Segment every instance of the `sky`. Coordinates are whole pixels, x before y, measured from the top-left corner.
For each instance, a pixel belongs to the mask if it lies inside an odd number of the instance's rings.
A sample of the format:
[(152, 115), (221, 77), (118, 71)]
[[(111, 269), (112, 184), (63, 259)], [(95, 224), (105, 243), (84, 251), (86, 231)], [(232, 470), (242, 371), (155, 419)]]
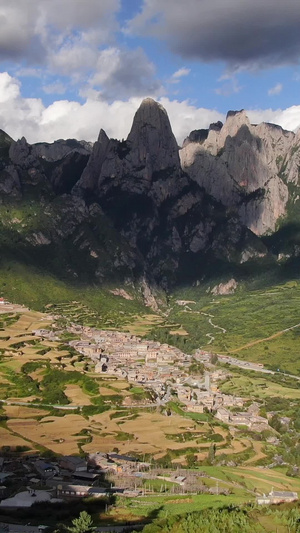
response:
[(192, 129), (207, 128), (211, 122), (225, 121), (227, 110), (246, 109), (253, 124), (263, 121), (274, 122), (289, 130), (300, 128), (300, 0), (8, 0), (0, 0), (0, 128), (15, 139), (25, 136), (29, 143), (45, 141), (50, 142), (62, 138), (75, 138), (95, 142), (102, 127), (110, 137), (122, 139), (127, 137), (134, 114), (143, 98), (150, 96), (157, 100), (167, 109), (175, 136), (180, 144)]

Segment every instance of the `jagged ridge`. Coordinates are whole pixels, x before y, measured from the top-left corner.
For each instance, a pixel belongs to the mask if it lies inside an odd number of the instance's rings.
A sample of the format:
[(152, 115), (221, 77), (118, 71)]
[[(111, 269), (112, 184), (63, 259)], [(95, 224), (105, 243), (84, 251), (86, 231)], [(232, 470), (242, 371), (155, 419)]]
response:
[(108, 137), (102, 129), (94, 146), (73, 140), (59, 141), (49, 145), (42, 143), (30, 146), (24, 138), (16, 143), (3, 132), (0, 137), (1, 153), (0, 182), (2, 239), (1, 244), (2, 254), (13, 253), (28, 261), (35, 259), (43, 267), (76, 279), (88, 279), (102, 283), (109, 278), (132, 280), (145, 279), (166, 287), (179, 282), (192, 282), (217, 268), (226, 271), (237, 271), (250, 261), (273, 260), (267, 248), (268, 243), (257, 236), (274, 229), (278, 219), (286, 214), (290, 200), (289, 187), (294, 186), (294, 204), (298, 201), (295, 192), (298, 186), (299, 136), (271, 125), (251, 126), (244, 111), (229, 113), (225, 124), (213, 124), (208, 131), (192, 132), (180, 151), (181, 167), (178, 147), (165, 108), (151, 99), (145, 99), (137, 112), (127, 139), (121, 142)]

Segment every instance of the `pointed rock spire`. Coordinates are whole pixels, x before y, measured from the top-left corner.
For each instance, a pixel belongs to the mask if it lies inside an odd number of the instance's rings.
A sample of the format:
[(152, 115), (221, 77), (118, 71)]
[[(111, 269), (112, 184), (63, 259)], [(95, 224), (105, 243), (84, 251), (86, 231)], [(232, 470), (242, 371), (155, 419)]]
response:
[(145, 165), (150, 173), (170, 167), (180, 167), (177, 142), (171, 128), (170, 122), (166, 111), (163, 106), (158, 103), (151, 98), (145, 98), (142, 102), (135, 115), (132, 127), (127, 139), (131, 146), (131, 153), (135, 166), (140, 166)]

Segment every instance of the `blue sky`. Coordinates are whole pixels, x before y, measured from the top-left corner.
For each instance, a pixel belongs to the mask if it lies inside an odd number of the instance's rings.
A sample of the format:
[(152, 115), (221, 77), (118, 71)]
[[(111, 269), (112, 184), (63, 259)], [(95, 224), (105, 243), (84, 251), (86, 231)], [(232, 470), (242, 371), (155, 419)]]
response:
[(158, 99), (166, 108), (179, 143), (192, 129), (208, 127), (210, 122), (224, 120), (228, 110), (245, 108), (253, 122), (270, 121), (278, 123), (289, 130), (300, 126), (300, 104), (299, 100), (300, 76), (300, 4), (299, 0), (194, 0), (81, 0), (0, 0), (0, 126), (14, 138), (24, 135), (30, 142), (45, 141), (50, 142), (57, 138), (74, 137), (94, 141), (101, 126), (110, 136), (126, 138), (134, 113), (143, 97), (149, 96)]

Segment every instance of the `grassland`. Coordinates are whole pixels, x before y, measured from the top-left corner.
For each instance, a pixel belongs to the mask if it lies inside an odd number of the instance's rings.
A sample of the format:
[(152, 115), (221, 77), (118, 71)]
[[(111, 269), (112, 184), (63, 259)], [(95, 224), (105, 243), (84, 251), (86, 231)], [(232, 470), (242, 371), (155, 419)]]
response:
[(208, 488), (212, 487), (220, 492), (225, 489), (231, 493), (226, 496), (220, 494), (194, 494), (190, 495), (180, 494), (149, 494), (140, 499), (131, 500), (119, 498), (117, 505), (112, 508), (107, 518), (114, 520), (132, 520), (145, 519), (149, 516), (154, 515), (158, 518), (164, 518), (169, 515), (179, 515), (207, 508), (217, 508), (226, 505), (239, 505), (248, 502), (254, 502), (257, 494), (268, 493), (272, 490), (288, 490), (295, 491), (299, 490), (299, 481), (286, 477), (284, 472), (279, 469), (270, 471), (257, 468), (238, 468), (201, 466), (199, 470), (199, 481)]
[(149, 310), (144, 305), (141, 295), (136, 291), (131, 290), (132, 294), (132, 300), (127, 300), (110, 292), (110, 286), (105, 287), (83, 284), (72, 284), (26, 264), (22, 264), (15, 262), (0, 262), (0, 296), (4, 296), (8, 301), (19, 304), (21, 303), (27, 307), (39, 311), (50, 310), (63, 313), (66, 317), (84, 324), (99, 327), (121, 327), (132, 322), (132, 317), (148, 314)]
[[(300, 326), (288, 331), (283, 331), (300, 323), (300, 282), (296, 280), (270, 286), (265, 279), (265, 283), (251, 282), (240, 284), (235, 294), (215, 296), (210, 293), (211, 288), (207, 284), (197, 287), (183, 288), (175, 290), (169, 300), (169, 314), (165, 323), (154, 328), (149, 332), (149, 337), (175, 345), (184, 350), (190, 352), (201, 347), (216, 353), (232, 354), (239, 358), (261, 363), (272, 369), (279, 369), (296, 374), (300, 374), (300, 361), (299, 350)], [(178, 305), (177, 300), (183, 300), (190, 302), (185, 305)], [(180, 331), (185, 331), (189, 335), (180, 335)], [(174, 324), (178, 325), (177, 334)], [(170, 327), (165, 326), (169, 323)]]
[[(197, 287), (176, 288), (168, 298), (168, 305), (163, 305), (163, 313), (154, 314), (144, 306), (141, 295), (138, 291), (125, 287), (131, 299), (126, 299), (111, 293), (111, 289), (116, 289), (115, 285), (104, 287), (68, 283), (28, 265), (10, 261), (0, 263), (0, 293), (11, 301), (24, 304), (30, 308), (43, 311), (51, 300), (53, 313), (65, 315), (66, 319), (101, 328), (117, 328), (132, 333), (176, 345), (185, 351), (190, 352), (200, 347), (207, 348), (218, 353), (231, 353), (240, 358), (262, 363), (269, 367), (300, 374), (300, 366), (298, 345), (300, 337), (300, 327), (285, 331), (289, 328), (299, 324), (300, 284), (297, 279), (283, 283), (272, 283), (265, 274), (259, 278), (240, 282), (235, 295), (215, 296), (210, 293), (213, 285), (204, 284)], [(177, 300), (185, 300), (187, 305), (178, 305)]]
[[(230, 369), (231, 377), (221, 385), (221, 390), (226, 394), (233, 394), (237, 396), (248, 397), (254, 399), (263, 399), (271, 397), (277, 397), (286, 398), (292, 400), (296, 400), (300, 401), (300, 388), (291, 388), (283, 386), (279, 383), (274, 383), (266, 378), (260, 377), (256, 377), (251, 374), (251, 379), (246, 375), (242, 375), (236, 372), (232, 369)], [(295, 387), (297, 387), (297, 383), (295, 383)]]

